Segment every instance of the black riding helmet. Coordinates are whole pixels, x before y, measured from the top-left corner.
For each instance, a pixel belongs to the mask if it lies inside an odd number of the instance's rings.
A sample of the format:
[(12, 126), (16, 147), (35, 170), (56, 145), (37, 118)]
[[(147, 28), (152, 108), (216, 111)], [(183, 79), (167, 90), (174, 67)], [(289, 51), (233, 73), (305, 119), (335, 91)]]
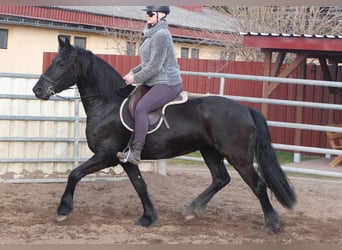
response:
[(170, 7), (168, 6), (147, 6), (142, 10), (146, 11), (157, 12), (161, 12), (166, 14), (167, 16), (170, 12)]

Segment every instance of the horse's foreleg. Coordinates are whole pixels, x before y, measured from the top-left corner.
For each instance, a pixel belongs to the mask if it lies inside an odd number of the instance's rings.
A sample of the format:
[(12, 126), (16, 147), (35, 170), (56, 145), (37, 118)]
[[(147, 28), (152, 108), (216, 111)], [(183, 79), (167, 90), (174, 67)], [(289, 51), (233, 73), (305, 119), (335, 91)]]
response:
[(152, 225), (158, 218), (158, 216), (149, 197), (146, 184), (142, 177), (142, 176), (138, 167), (129, 163), (122, 164), (122, 165), (129, 178), (135, 189), (138, 194), (143, 206), (144, 212), (142, 216), (136, 223), (136, 224), (144, 227), (148, 227)]
[(201, 193), (198, 197), (193, 200), (191, 204), (183, 213), (186, 219), (191, 219), (196, 215), (202, 213), (205, 209), (208, 203), (214, 195), (230, 182), (230, 177), (226, 169), (225, 165), (223, 161), (223, 156), (217, 151), (211, 147), (207, 147), (200, 150), (205, 162), (209, 169), (212, 177), (212, 182), (210, 186)]
[(108, 167), (105, 163), (104, 157), (98, 155), (94, 155), (94, 156), (73, 170), (71, 172), (69, 175), (67, 185), (61, 199), (60, 204), (57, 210), (57, 221), (63, 221), (69, 217), (73, 209), (73, 199), (75, 188), (77, 184), (83, 177), (87, 175)]

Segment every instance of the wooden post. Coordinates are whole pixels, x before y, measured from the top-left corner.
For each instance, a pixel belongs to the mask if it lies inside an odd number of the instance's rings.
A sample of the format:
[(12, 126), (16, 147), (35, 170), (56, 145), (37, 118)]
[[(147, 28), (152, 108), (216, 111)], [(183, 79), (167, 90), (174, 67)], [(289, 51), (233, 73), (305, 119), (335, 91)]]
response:
[[(304, 99), (304, 90), (305, 86), (300, 84), (301, 85), (297, 85), (296, 98), (297, 101), (303, 101)], [(306, 69), (307, 63), (306, 65), (306, 60), (304, 60), (300, 63), (299, 68), (299, 78), (304, 79), (306, 79)], [(298, 146), (302, 145), (301, 144), (302, 138), (302, 131), (301, 129), (295, 129), (294, 144)], [(295, 122), (298, 123), (302, 123), (303, 119), (303, 107), (297, 107), (296, 110)], [(294, 162), (299, 162), (301, 161), (301, 157), (300, 152), (295, 152), (294, 157)]]
[[(336, 80), (336, 71), (338, 70), (333, 68), (334, 70), (333, 74), (330, 72), (329, 67), (325, 58), (321, 57), (319, 57), (319, 60), (322, 72), (323, 72), (323, 79), (329, 81), (330, 81)], [(334, 88), (329, 87), (329, 103), (335, 103), (335, 99)], [(334, 110), (328, 110), (328, 124), (330, 124), (334, 123), (333, 118), (334, 114)], [(337, 63), (336, 66), (334, 67), (337, 67)]]
[[(265, 50), (264, 71), (264, 76), (270, 76), (271, 74), (272, 55), (272, 52), (268, 50)], [(261, 107), (261, 111), (262, 113), (265, 117), (267, 120), (268, 114), (268, 104), (262, 103)], [(270, 82), (263, 82), (263, 86), (262, 95), (263, 98), (267, 98), (267, 91), (269, 83)]]

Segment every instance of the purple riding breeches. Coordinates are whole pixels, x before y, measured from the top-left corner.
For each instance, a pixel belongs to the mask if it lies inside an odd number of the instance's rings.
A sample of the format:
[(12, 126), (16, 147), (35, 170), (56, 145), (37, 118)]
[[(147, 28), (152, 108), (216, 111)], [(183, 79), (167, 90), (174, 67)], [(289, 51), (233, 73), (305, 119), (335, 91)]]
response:
[(162, 84), (157, 84), (152, 87), (142, 98), (138, 103), (136, 107), (135, 114), (134, 140), (140, 142), (145, 143), (146, 136), (148, 131), (149, 123), (148, 118), (148, 114), (152, 111), (161, 107), (168, 102), (172, 100), (180, 93), (181, 89), (181, 84), (173, 86)]

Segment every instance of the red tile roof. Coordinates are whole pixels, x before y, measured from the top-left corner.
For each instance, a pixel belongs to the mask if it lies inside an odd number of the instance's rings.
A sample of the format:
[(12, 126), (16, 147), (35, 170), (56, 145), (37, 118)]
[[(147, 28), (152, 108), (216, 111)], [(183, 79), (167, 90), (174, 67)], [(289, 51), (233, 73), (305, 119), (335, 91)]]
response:
[[(40, 7), (38, 6), (0, 6), (0, 14), (41, 20), (56, 22), (60, 22), (78, 25), (85, 25), (97, 27), (104, 27), (108, 28), (138, 31), (142, 31), (145, 24), (144, 21), (136, 19), (119, 17), (111, 15), (100, 14), (74, 10), (65, 8)], [(173, 36), (176, 37), (191, 39), (199, 39), (217, 41), (224, 43), (232, 39), (232, 36), (237, 36), (227, 32), (216, 32), (200, 29), (170, 25), (170, 30)]]

